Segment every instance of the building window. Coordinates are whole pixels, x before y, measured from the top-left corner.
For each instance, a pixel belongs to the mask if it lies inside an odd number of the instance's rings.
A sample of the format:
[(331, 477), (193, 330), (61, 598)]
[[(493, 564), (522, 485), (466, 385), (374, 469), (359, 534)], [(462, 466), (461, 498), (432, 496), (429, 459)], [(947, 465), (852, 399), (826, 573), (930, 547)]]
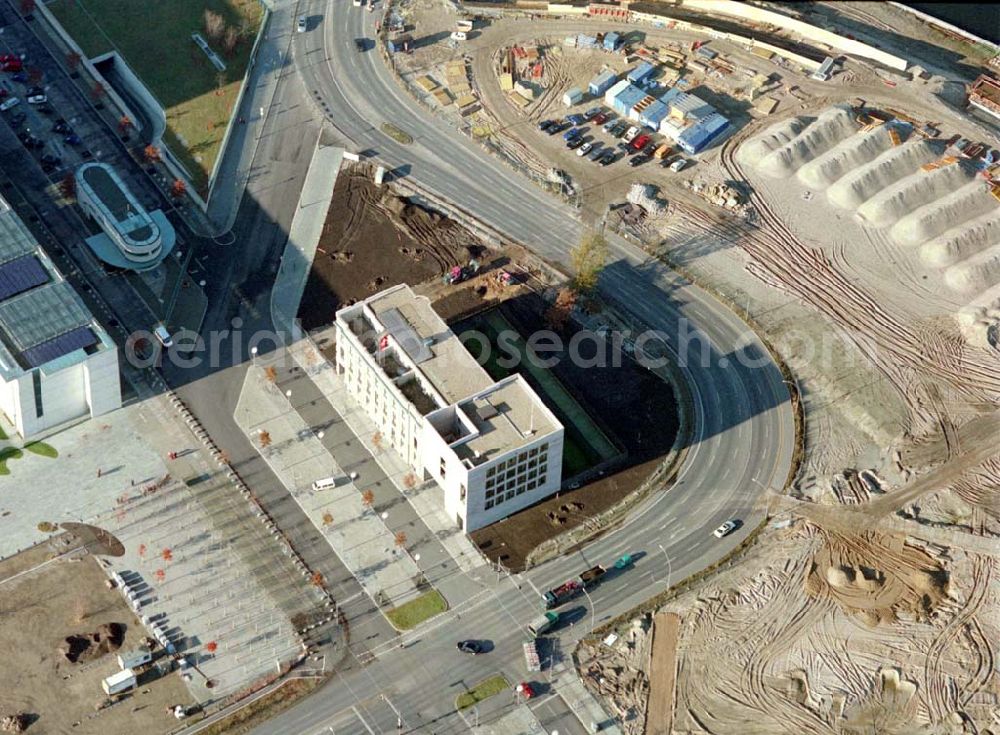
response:
[(546, 476), (545, 475), (541, 475), (538, 480), (538, 482), (540, 486), (545, 484), (546, 480)]
[(487, 489), (485, 493), (485, 497), (488, 498), (492, 498), (495, 494), (495, 490), (493, 489)]
[(527, 490), (533, 490), (536, 488), (537, 484), (536, 480), (532, 480), (527, 483)]
[(466, 496), (466, 492), (467, 492), (465, 484), (461, 484), (460, 487), (460, 500), (465, 500)]
[(494, 477), (496, 473), (496, 467), (489, 467), (487, 471), (487, 477), (490, 478)]
[(523, 452), (518, 455), (518, 462), (522, 462), (523, 463), (527, 458), (527, 452)]
[(509, 500), (513, 498), (515, 495), (515, 491), (511, 490), (507, 492), (505, 496), (505, 500)]
[(41, 418), (43, 415), (43, 409), (42, 390), (40, 372), (36, 369), (32, 374), (32, 378), (33, 386), (36, 417)]
[(484, 508), (485, 510), (489, 510), (493, 507), (494, 503), (492, 500), (487, 500), (485, 503)]
[(444, 458), (440, 458), (439, 473), (441, 480), (445, 479), (446, 473), (446, 461)]
[(530, 450), (529, 451), (529, 456), (534, 457), (538, 454), (539, 450), (539, 447), (535, 447)]

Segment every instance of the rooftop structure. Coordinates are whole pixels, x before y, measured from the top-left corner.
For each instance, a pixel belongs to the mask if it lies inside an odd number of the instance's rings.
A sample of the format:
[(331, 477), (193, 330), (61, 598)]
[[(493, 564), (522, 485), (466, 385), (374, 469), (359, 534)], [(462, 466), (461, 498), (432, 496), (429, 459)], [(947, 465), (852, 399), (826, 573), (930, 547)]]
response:
[(137, 271), (150, 270), (160, 264), (174, 246), (176, 237), (173, 227), (160, 210), (148, 214), (110, 165), (103, 163), (86, 163), (76, 170), (77, 199), (84, 211), (100, 225), (105, 234), (88, 238), (88, 244), (100, 259), (116, 267)]
[(659, 131), (672, 139), (688, 154), (696, 154), (719, 139), (731, 129), (729, 121), (706, 102), (693, 94), (683, 92), (674, 86), (660, 100), (669, 107), (669, 113), (659, 124)]
[(969, 89), (969, 104), (987, 113), (996, 118), (1000, 118), (1000, 81), (988, 75), (980, 75)]
[(435, 479), (443, 487), (445, 509), (461, 527), (471, 530), (490, 524), (557, 491), (560, 487), (563, 432), (561, 424), (522, 377), (516, 374), (495, 382), (436, 313), (426, 298), (415, 296), (408, 286), (400, 285), (337, 312), (337, 364), (350, 393), (363, 404), (389, 446), (415, 470)]
[(0, 411), (18, 434), (28, 438), (68, 421), (113, 410), (121, 404), (116, 346), (6, 202), (0, 198)]

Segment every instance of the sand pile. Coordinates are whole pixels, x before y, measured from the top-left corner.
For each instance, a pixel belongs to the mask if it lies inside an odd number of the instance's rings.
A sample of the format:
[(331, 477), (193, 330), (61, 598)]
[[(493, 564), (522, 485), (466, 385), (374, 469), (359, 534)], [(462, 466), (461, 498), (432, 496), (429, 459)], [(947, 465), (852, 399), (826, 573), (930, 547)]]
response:
[(824, 190), (846, 174), (870, 162), (893, 145), (884, 125), (864, 133), (853, 135), (840, 143), (830, 150), (800, 168), (797, 175), (800, 181), (813, 189)]
[(816, 121), (795, 138), (777, 148), (760, 160), (758, 167), (761, 172), (774, 178), (784, 178), (794, 173), (805, 164), (831, 149), (843, 140), (857, 131), (857, 125), (849, 107), (835, 106), (821, 113)]
[(840, 565), (828, 567), (826, 571), (826, 579), (829, 584), (834, 587), (841, 588), (851, 586), (854, 580), (854, 570), (847, 566)]
[(944, 277), (946, 285), (953, 290), (960, 293), (967, 294), (985, 290), (1000, 280), (1000, 245), (994, 245), (970, 257), (947, 269)]
[(778, 123), (770, 127), (761, 134), (750, 139), (740, 146), (739, 153), (742, 161), (749, 165), (757, 167), (762, 159), (775, 150), (789, 142), (815, 121), (815, 117), (796, 117)]
[(950, 193), (969, 182), (973, 176), (973, 171), (960, 164), (952, 164), (927, 172), (920, 171), (897, 182), (874, 196), (859, 207), (857, 213), (865, 223), (877, 227), (887, 227), (918, 208)]
[(990, 195), (989, 190), (982, 181), (974, 180), (939, 199), (930, 203), (903, 217), (892, 227), (891, 234), (896, 242), (902, 245), (918, 245), (951, 229), (958, 227), (982, 214), (996, 211), (1000, 203)]
[(986, 213), (944, 232), (939, 236), (923, 245), (919, 251), (922, 262), (927, 266), (945, 267), (965, 259), (989, 247), (1000, 243), (1000, 207)]
[(888, 149), (869, 163), (845, 174), (828, 189), (827, 196), (830, 202), (836, 206), (846, 209), (855, 209), (882, 190), (919, 170), (920, 166), (938, 159), (945, 148), (941, 141), (911, 140), (899, 146)]

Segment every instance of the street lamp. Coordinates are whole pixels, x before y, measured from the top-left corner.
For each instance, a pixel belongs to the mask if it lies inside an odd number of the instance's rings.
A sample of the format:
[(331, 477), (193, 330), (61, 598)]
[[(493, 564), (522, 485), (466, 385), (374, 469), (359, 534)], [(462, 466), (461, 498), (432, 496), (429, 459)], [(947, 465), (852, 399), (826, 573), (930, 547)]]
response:
[(593, 601), (591, 597), (585, 587), (582, 587), (583, 591), (590, 605), (591, 609), (591, 625), (590, 629), (589, 634), (593, 632), (595, 626), (596, 620), (596, 612)]
[(258, 349), (255, 345), (254, 347), (251, 347), (250, 351), (252, 363), (252, 366), (255, 367), (255, 359), (258, 353)]

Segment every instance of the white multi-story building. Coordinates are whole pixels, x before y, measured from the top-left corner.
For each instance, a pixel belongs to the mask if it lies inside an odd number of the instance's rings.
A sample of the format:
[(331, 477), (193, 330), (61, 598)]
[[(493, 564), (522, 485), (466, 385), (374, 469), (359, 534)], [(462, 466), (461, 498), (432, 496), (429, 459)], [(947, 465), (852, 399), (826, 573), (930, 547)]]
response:
[(28, 438), (81, 418), (103, 414), (121, 407), (121, 397), (117, 347), (88, 310), (70, 284), (66, 281), (7, 203), (0, 197), (0, 413), (21, 437)]
[(400, 285), (336, 312), (337, 365), (348, 389), (379, 428), (382, 443), (402, 457), (418, 476), (433, 478), (442, 489), (445, 511), (468, 532), (487, 526), (556, 492), (560, 487), (564, 428), (519, 374), (494, 382), (433, 309), (427, 298), (415, 296), (409, 286)]
[(160, 209), (148, 214), (110, 165), (91, 162), (78, 167), (75, 176), (78, 202), (84, 212), (100, 225), (104, 233), (87, 238), (87, 243), (101, 260), (115, 267), (135, 271), (151, 270), (160, 264), (174, 247), (176, 236), (173, 226)]

